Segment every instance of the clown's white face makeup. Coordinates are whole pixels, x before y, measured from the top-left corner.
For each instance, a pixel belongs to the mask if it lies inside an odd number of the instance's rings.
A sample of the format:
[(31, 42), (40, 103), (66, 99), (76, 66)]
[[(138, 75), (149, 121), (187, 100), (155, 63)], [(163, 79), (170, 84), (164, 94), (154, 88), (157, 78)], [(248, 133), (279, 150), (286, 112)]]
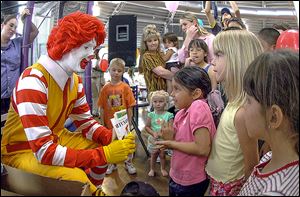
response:
[(92, 40), (81, 45), (80, 47), (72, 49), (71, 51), (63, 56), (61, 60), (57, 61), (63, 68), (68, 74), (70, 76), (71, 76), (73, 72), (84, 72), (85, 69), (89, 61), (94, 58), (94, 49), (96, 46), (96, 42), (94, 38), (93, 40)]

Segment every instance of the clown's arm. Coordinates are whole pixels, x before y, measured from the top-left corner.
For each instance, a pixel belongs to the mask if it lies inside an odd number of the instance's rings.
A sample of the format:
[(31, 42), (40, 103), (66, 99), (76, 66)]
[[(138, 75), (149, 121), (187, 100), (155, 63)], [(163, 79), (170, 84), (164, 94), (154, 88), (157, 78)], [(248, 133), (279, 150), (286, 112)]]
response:
[[(35, 69), (29, 68), (24, 71), (19, 79), (13, 92), (13, 100), (12, 105), (14, 109), (19, 115), (30, 147), (34, 155), (41, 164), (71, 167), (93, 167), (103, 165), (107, 163), (117, 163), (126, 159), (128, 154), (133, 153), (135, 148), (134, 137), (133, 135), (127, 137), (123, 140), (118, 140), (114, 141), (107, 146), (100, 146), (94, 149), (81, 150), (77, 150), (65, 147), (53, 141), (53, 133), (49, 127), (49, 123), (47, 115), (47, 105), (49, 93), (48, 90), (48, 85), (45, 78), (41, 72)], [(106, 131), (110, 134), (103, 134), (107, 132), (100, 126), (95, 129), (102, 134), (96, 134), (99, 136), (106, 136), (105, 142), (109, 141), (112, 132)], [(79, 106), (80, 99), (76, 102)], [(81, 97), (85, 97), (83, 92), (82, 94)], [(82, 103), (84, 105), (83, 100)]]
[(85, 93), (83, 87), (82, 79), (79, 76), (78, 95), (78, 96), (73, 109), (71, 112), (70, 116), (74, 122), (75, 126), (77, 127), (79, 131), (82, 131), (82, 135), (86, 138), (102, 145), (108, 145), (112, 140), (112, 130), (105, 127), (101, 125), (95, 120), (93, 118), (91, 114), (89, 106), (87, 102)]

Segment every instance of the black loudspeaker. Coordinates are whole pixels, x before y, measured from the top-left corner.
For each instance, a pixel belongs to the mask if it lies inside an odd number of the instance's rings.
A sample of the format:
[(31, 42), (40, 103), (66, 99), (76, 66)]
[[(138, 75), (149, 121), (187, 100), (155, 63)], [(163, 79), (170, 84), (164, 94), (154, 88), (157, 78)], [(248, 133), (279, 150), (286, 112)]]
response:
[(108, 49), (108, 56), (109, 62), (114, 58), (122, 58), (126, 63), (125, 67), (131, 67), (136, 65), (136, 56), (137, 34), (137, 20), (136, 15), (114, 15), (109, 18), (109, 26)]

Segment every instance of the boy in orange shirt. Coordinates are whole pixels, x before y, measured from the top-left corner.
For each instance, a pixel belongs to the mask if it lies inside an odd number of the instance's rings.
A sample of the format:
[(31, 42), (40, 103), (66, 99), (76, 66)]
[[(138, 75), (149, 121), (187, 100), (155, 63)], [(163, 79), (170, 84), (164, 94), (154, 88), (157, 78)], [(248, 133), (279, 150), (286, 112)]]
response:
[[(103, 125), (111, 130), (113, 128), (111, 120), (114, 116), (115, 112), (125, 109), (127, 109), (128, 120), (129, 124), (129, 128), (132, 128), (131, 124), (133, 113), (133, 108), (136, 104), (136, 102), (132, 91), (129, 85), (122, 81), (122, 77), (125, 71), (125, 61), (120, 58), (115, 58), (110, 61), (109, 72), (111, 79), (102, 89), (98, 98), (98, 104), (100, 115), (100, 120)], [(132, 163), (133, 154), (130, 154), (125, 162), (125, 168), (129, 174), (135, 174), (136, 170)], [(106, 174), (111, 174), (113, 170), (117, 169), (116, 164), (109, 164), (107, 169)]]

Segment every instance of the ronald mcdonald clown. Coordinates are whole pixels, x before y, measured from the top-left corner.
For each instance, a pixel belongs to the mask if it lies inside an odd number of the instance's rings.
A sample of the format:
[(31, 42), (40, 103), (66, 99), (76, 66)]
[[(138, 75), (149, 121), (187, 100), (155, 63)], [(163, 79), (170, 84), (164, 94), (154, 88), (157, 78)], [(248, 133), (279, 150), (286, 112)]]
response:
[[(83, 72), (88, 62), (94, 57), (94, 49), (103, 43), (106, 35), (103, 23), (95, 17), (79, 12), (75, 12), (62, 18), (50, 33), (47, 44), (48, 55), (41, 56), (37, 62), (23, 71), (17, 83), (13, 93), (6, 123), (3, 132), (1, 145), (2, 163), (29, 172), (43, 176), (52, 177), (57, 179), (77, 181), (84, 183), (89, 183), (91, 192), (95, 195), (104, 194), (100, 188), (103, 181), (108, 163), (117, 163), (127, 159), (128, 154), (133, 153), (135, 148), (134, 135), (129, 133), (123, 140), (116, 140), (112, 141), (115, 135), (114, 131), (107, 129), (92, 118), (83, 88), (82, 79), (74, 72)], [(64, 124), (68, 116), (72, 119), (80, 132), (71, 132), (64, 128)]]

